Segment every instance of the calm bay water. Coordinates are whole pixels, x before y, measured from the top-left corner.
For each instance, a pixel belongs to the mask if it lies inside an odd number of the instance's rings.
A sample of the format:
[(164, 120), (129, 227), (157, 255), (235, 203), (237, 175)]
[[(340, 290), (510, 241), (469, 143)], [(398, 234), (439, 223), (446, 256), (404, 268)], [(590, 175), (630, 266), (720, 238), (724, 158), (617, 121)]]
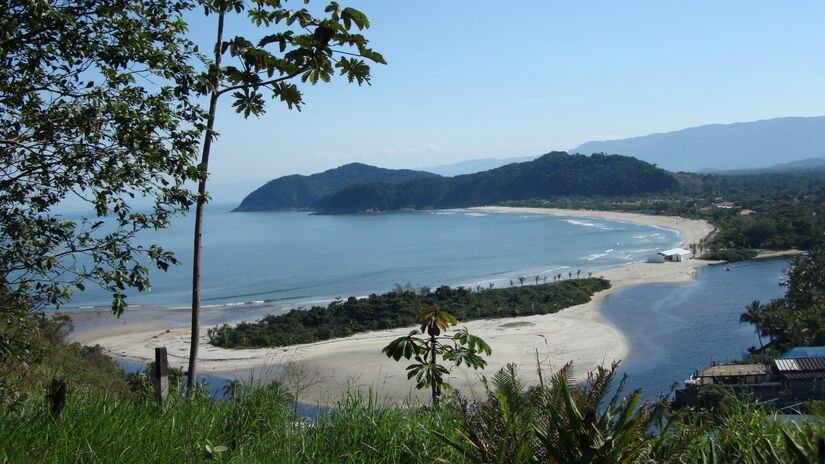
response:
[[(206, 306), (255, 301), (314, 301), (388, 291), (397, 283), (410, 283), (415, 286), (462, 285), (476, 286), (492, 282), (501, 287), (523, 275), (528, 279), (580, 270), (586, 273), (639, 260), (656, 251), (673, 246), (680, 241), (677, 232), (642, 225), (597, 219), (567, 218), (531, 214), (485, 213), (457, 210), (369, 215), (317, 216), (296, 212), (272, 213), (231, 213), (229, 205), (212, 205), (206, 211), (204, 240), (203, 301)], [(185, 307), (190, 301), (192, 217), (183, 217), (164, 230), (142, 236), (146, 243), (158, 243), (175, 252), (182, 264), (165, 273), (158, 271), (152, 274), (151, 292), (131, 294), (128, 299), (131, 306)], [(110, 297), (99, 288), (76, 294), (68, 308), (108, 306)]]
[(697, 369), (702, 370), (713, 361), (723, 362), (742, 358), (749, 346), (759, 346), (753, 326), (739, 323), (739, 316), (754, 299), (764, 303), (783, 296), (785, 288), (778, 285), (788, 267), (789, 260), (785, 258), (708, 266), (700, 269), (695, 280), (682, 284), (648, 284), (624, 288), (609, 294), (602, 305), (602, 315), (623, 333), (629, 344), (630, 352), (621, 365), (621, 370), (629, 376), (627, 387), (629, 392), (639, 387), (648, 398), (667, 392), (673, 382), (681, 382)]

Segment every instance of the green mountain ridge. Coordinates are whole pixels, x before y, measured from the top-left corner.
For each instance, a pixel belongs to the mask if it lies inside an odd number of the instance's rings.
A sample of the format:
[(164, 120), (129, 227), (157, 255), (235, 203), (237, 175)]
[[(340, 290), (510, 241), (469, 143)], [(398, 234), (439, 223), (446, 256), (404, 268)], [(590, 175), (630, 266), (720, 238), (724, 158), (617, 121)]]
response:
[(333, 169), (307, 176), (301, 175), (293, 175), (281, 177), (268, 182), (245, 197), (239, 206), (232, 211), (239, 212), (250, 212), (296, 210), (310, 210), (315, 208), (318, 200), (354, 185), (380, 182), (389, 184), (423, 178), (438, 178), (438, 175), (422, 171), (385, 169), (360, 163), (351, 163)]
[(511, 164), (482, 172), (446, 178), (440, 177), (417, 179), (399, 183), (367, 183), (350, 186), (324, 198), (315, 205), (320, 214), (339, 214), (417, 209), (428, 209), (465, 207), (556, 196), (614, 196), (635, 195), (661, 192), (677, 185), (678, 181), (674, 175), (649, 163), (628, 156), (596, 154), (590, 156), (569, 154), (565, 152), (551, 152), (531, 161)]

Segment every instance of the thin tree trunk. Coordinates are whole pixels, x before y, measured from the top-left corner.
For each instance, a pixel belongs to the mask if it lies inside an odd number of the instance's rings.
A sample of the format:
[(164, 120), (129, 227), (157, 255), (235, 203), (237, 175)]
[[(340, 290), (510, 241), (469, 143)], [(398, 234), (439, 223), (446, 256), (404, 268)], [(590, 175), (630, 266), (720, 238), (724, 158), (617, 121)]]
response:
[(192, 304), (191, 336), (188, 371), (187, 376), (187, 395), (191, 396), (194, 392), (196, 383), (199, 335), (200, 290), (203, 212), (206, 201), (206, 188), (209, 157), (213, 138), (213, 132), (221, 79), (220, 69), (221, 61), (225, 11), (220, 11), (218, 15), (218, 23), (215, 53), (214, 69), (212, 73), (212, 87), (207, 125), (200, 166), (202, 177), (199, 182), (195, 219), (193, 247)]
[[(433, 381), (431, 384), (432, 399), (434, 408), (438, 408), (438, 398), (439, 390), (437, 384)], [(436, 339), (435, 335), (431, 335), (431, 347), (430, 364), (434, 367), (436, 363), (436, 348), (435, 350)]]

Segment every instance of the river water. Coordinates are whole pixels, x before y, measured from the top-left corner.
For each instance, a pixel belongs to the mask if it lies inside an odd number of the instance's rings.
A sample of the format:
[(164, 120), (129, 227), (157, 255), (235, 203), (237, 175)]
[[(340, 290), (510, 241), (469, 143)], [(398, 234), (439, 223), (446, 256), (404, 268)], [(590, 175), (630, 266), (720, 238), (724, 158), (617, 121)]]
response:
[(621, 371), (629, 376), (627, 387), (629, 391), (640, 387), (647, 398), (668, 392), (674, 382), (682, 382), (696, 369), (701, 370), (714, 361), (722, 362), (739, 359), (746, 354), (748, 347), (759, 345), (753, 325), (739, 323), (739, 316), (752, 301), (758, 300), (764, 303), (783, 296), (785, 289), (777, 284), (788, 268), (789, 258), (777, 258), (703, 267), (698, 272), (696, 279), (688, 283), (676, 284), (646, 284), (619, 289), (607, 296), (602, 306), (602, 315), (623, 333), (629, 343), (629, 354), (621, 364)]

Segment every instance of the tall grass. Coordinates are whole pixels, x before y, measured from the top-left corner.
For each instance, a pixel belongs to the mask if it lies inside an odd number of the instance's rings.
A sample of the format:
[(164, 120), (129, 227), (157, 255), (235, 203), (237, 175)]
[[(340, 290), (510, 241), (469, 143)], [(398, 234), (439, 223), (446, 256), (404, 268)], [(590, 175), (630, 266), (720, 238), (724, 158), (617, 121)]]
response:
[(289, 396), (278, 383), (241, 390), (236, 398), (222, 401), (200, 396), (187, 400), (174, 393), (163, 412), (152, 399), (138, 399), (84, 390), (71, 394), (61, 422), (54, 423), (44, 405), (29, 403), (19, 408), (0, 411), (0, 462), (77, 463), (165, 463), (196, 462), (353, 463), (516, 462), (593, 463), (631, 462), (716, 463), (729, 462), (752, 463), (804, 463), (825, 462), (825, 415), (819, 407), (800, 426), (781, 419), (774, 413), (730, 396), (710, 410), (669, 412), (663, 403), (638, 404), (638, 391), (625, 395), (610, 388), (616, 367), (597, 369), (584, 383), (571, 382), (571, 366), (567, 366), (538, 386), (528, 387), (520, 379), (515, 366), (508, 366), (487, 382), (487, 397), (473, 403), (456, 396), (447, 399), (440, 409), (377, 405), (370, 394), (347, 393), (332, 411), (310, 422), (296, 419)]
[(153, 402), (137, 402), (106, 395), (86, 394), (73, 395), (67, 404), (62, 422), (54, 423), (45, 408), (32, 408), (0, 414), (0, 461), (60, 463), (69, 462), (138, 462), (169, 463), (192, 462), (301, 462), (330, 463), (354, 462), (386, 463), (409, 462), (462, 462), (460, 454), (444, 446), (432, 432), (437, 431), (451, 435), (452, 415), (446, 410), (436, 412), (392, 406), (378, 407), (371, 402), (369, 395), (351, 394), (343, 398), (332, 413), (321, 416), (314, 422), (297, 421), (283, 392), (276, 386), (255, 389), (233, 400), (217, 401), (204, 397), (189, 400), (174, 396), (163, 413)]

